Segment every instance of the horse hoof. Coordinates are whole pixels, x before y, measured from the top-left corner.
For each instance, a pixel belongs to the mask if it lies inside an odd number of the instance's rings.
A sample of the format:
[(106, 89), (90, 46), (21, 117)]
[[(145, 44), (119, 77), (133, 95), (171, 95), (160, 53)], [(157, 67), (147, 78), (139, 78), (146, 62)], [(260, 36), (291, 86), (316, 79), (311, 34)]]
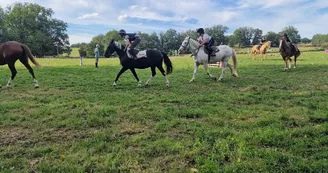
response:
[(216, 77), (212, 77), (213, 80), (217, 80), (217, 78)]
[(34, 88), (39, 88), (39, 85), (34, 85)]
[(0, 85), (0, 90), (2, 87), (2, 85)]
[(149, 84), (145, 84), (145, 87), (148, 88), (149, 88), (150, 85)]
[(194, 80), (190, 80), (189, 83), (195, 82), (194, 81)]

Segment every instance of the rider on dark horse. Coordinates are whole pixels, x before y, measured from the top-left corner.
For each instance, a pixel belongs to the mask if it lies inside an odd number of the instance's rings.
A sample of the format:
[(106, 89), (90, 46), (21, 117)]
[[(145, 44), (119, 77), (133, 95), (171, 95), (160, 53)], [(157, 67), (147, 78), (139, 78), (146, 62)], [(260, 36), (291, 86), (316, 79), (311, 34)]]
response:
[(199, 38), (200, 43), (199, 46), (200, 47), (204, 45), (205, 47), (209, 52), (208, 61), (210, 61), (210, 56), (216, 56), (215, 52), (213, 51), (212, 46), (214, 45), (214, 41), (210, 35), (206, 34), (203, 28), (200, 28), (195, 32), (199, 33), (200, 37)]
[(285, 34), (284, 32), (284, 36), (287, 43), (290, 43), (290, 48), (291, 46), (292, 51), (296, 52), (296, 49), (292, 41), (286, 32)]
[(265, 40), (263, 36), (262, 35), (261, 39), (259, 39), (260, 42), (257, 48), (260, 52), (260, 49), (266, 40)]
[(134, 52), (134, 48), (140, 43), (141, 39), (141, 38), (138, 34), (134, 33), (126, 33), (126, 31), (122, 29), (120, 30), (119, 31), (119, 35), (125, 40), (127, 47), (127, 49), (129, 49), (128, 53), (132, 56), (133, 56), (134, 59), (138, 59), (137, 58)]

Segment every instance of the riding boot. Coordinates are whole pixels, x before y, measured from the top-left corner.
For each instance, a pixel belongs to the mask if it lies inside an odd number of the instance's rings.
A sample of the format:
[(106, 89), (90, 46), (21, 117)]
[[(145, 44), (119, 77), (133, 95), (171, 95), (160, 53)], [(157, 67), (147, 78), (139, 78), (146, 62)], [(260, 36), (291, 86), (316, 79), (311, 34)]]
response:
[(95, 63), (96, 68), (98, 68), (98, 63)]
[(210, 60), (211, 56), (212, 55), (208, 54), (208, 63), (210, 63)]
[(210, 53), (212, 54), (210, 55), (215, 57), (216, 55), (215, 51), (213, 51)]

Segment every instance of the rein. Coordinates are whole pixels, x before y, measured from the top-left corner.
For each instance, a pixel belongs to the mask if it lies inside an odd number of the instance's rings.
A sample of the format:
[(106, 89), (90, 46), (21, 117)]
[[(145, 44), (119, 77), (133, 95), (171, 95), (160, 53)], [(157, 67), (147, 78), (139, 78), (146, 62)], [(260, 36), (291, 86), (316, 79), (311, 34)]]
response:
[[(197, 55), (200, 49), (200, 46), (199, 48), (191, 49), (190, 43), (190, 39), (191, 39), (189, 36), (188, 41), (188, 42), (186, 46), (181, 46), (184, 48), (186, 48), (189, 44), (189, 48), (194, 56)], [(198, 50), (194, 53), (193, 54), (193, 50)]]

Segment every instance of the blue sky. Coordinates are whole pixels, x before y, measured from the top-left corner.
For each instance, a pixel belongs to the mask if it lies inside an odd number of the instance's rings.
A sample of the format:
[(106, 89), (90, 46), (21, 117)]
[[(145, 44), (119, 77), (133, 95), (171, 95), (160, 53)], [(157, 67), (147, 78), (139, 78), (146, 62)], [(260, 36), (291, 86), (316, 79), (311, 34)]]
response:
[(108, 31), (115, 29), (116, 30), (123, 28), (128, 32), (135, 32), (140, 31), (150, 33), (154, 32), (158, 33), (172, 28), (178, 31), (183, 31), (200, 27), (208, 27), (219, 24), (229, 27), (229, 35), (238, 27), (247, 26), (262, 29), (264, 33), (271, 31), (278, 32), (286, 26), (291, 25), (298, 29), (302, 37), (307, 37), (311, 38), (316, 33), (328, 34), (328, 5), (327, 0), (0, 0), (0, 6), (4, 7), (15, 2), (27, 2), (36, 3), (54, 10), (56, 18), (60, 19), (68, 23), (68, 32), (71, 43), (84, 42), (89, 42), (95, 36), (99, 34), (104, 34)]

